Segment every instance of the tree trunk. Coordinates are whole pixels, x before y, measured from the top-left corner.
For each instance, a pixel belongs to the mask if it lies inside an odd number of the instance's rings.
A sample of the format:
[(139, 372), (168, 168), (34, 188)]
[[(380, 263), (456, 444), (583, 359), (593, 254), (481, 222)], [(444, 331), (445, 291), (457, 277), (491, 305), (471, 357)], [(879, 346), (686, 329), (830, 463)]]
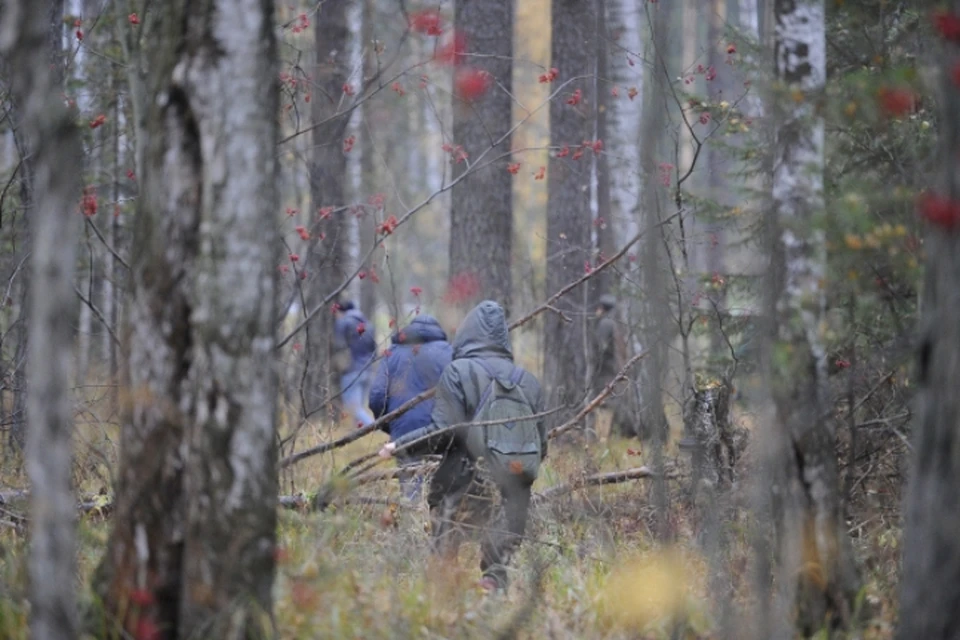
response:
[(78, 634), (75, 594), (75, 507), (71, 483), (73, 411), (69, 376), (73, 352), (73, 325), (76, 308), (73, 290), (77, 227), (76, 203), (79, 197), (82, 153), (78, 129), (59, 97), (62, 74), (61, 44), (63, 0), (34, 3), (25, 0), (5, 3), (3, 29), (0, 33), (0, 52), (9, 59), (13, 92), (17, 97), (31, 149), (35, 199), (31, 203), (31, 282), (28, 363), (26, 467), (31, 485), (29, 578), (30, 628), (32, 638), (75, 638)]
[[(614, 233), (631, 238), (636, 232), (635, 214), (641, 189), (641, 178), (639, 157), (640, 123), (642, 112), (645, 66), (642, 61), (645, 54), (645, 39), (640, 27), (642, 10), (634, 0), (606, 0), (608, 31), (619, 33), (618, 45), (632, 54), (630, 58), (635, 64), (620, 64), (610, 65), (608, 61), (620, 59), (612, 56), (609, 48), (605, 49), (608, 59), (607, 70), (619, 93), (618, 97), (608, 99), (607, 117), (610, 130), (618, 132), (613, 138), (604, 139), (604, 148), (609, 149), (608, 162), (611, 166), (610, 173)], [(639, 93), (631, 100), (628, 95), (631, 87)]]
[[(679, 67), (676, 72), (678, 76), (683, 77), (693, 73), (697, 63), (700, 41), (701, 9), (706, 0), (682, 0), (680, 4)], [(681, 123), (679, 127), (678, 142), (679, 146), (675, 162), (679, 167), (680, 175), (684, 174), (695, 161), (694, 154), (695, 149), (692, 133), (686, 124)], [(670, 145), (672, 132), (666, 127), (660, 134)], [(695, 219), (690, 216), (688, 233), (694, 234)], [(688, 190), (699, 176), (692, 175), (685, 185)], [(668, 60), (669, 43), (661, 55)], [(661, 71), (655, 63), (654, 68), (657, 72)], [(668, 68), (674, 69), (668, 63)]]
[(775, 487), (787, 496), (780, 530), (785, 537), (781, 584), (796, 584), (797, 624), (808, 636), (826, 624), (848, 623), (859, 581), (843, 516), (833, 432), (824, 417), (827, 408), (825, 394), (826, 372), (825, 349), (820, 337), (824, 313), (825, 243), (814, 219), (823, 209), (824, 121), (815, 108), (825, 84), (825, 41), (823, 0), (776, 0), (775, 74), (780, 82), (803, 98), (784, 104), (774, 147), (772, 198), (778, 229), (772, 255), (777, 279), (775, 286), (777, 333), (774, 347), (773, 394), (779, 424), (783, 426), (786, 440), (781, 467), (787, 474), (784, 487)]
[[(373, 133), (374, 127), (375, 106), (373, 100), (367, 99), (361, 107), (362, 123), (361, 182), (369, 188), (379, 185), (375, 144)], [(361, 52), (363, 56), (363, 78), (366, 83), (378, 73), (378, 55), (376, 49), (376, 32), (374, 28), (376, 13), (376, 0), (363, 0), (362, 15), (362, 33)], [(362, 216), (358, 217), (358, 235), (361, 260), (365, 257), (375, 245), (376, 237), (377, 212), (369, 208)], [(366, 277), (360, 281), (360, 307), (368, 314), (373, 314), (377, 305), (377, 288), (374, 278)], [(363, 268), (368, 274), (374, 262), (372, 257), (363, 264)]]
[[(608, 127), (612, 85), (609, 70), (609, 42), (606, 0), (595, 0), (595, 12), (596, 78), (595, 85), (596, 98), (595, 105), (595, 139), (602, 140), (604, 145), (608, 145), (609, 131)], [(596, 262), (603, 262), (617, 251), (611, 196), (611, 176), (609, 156), (605, 149), (595, 155), (596, 197), (597, 208), (594, 223), (596, 237)], [(613, 292), (615, 281), (615, 271), (606, 270), (595, 277), (592, 281), (590, 301), (593, 306), (601, 295)]]
[[(925, 277), (918, 363), (918, 409), (913, 438), (913, 471), (906, 495), (903, 568), (898, 639), (917, 638), (943, 639), (957, 637), (960, 632), (960, 618), (956, 615), (960, 601), (960, 558), (956, 533), (960, 524), (960, 512), (956, 507), (956, 489), (960, 480), (960, 451), (957, 447), (960, 418), (960, 399), (955, 389), (960, 370), (960, 326), (957, 322), (960, 304), (956, 294), (960, 267), (960, 236), (957, 232), (931, 226), (927, 233), (925, 246), (928, 257)], [(960, 64), (960, 45), (951, 41), (938, 50), (940, 98), (940, 125), (939, 168), (932, 197), (948, 201), (955, 212), (960, 204), (960, 174), (957, 157), (960, 147), (960, 88), (950, 75)], [(954, 0), (947, 5), (955, 20), (960, 17), (960, 0)]]
[[(647, 230), (642, 245), (642, 256), (639, 288), (643, 296), (641, 307), (641, 343), (651, 354), (639, 363), (640, 388), (642, 393), (639, 416), (641, 435), (651, 439), (654, 469), (659, 475), (654, 482), (654, 498), (657, 511), (657, 536), (664, 541), (670, 538), (666, 485), (663, 479), (663, 454), (668, 434), (668, 425), (664, 411), (663, 396), (663, 381), (666, 365), (669, 305), (662, 271), (665, 267), (664, 244), (664, 231), (659, 225), (661, 219), (663, 186), (658, 181), (659, 142), (666, 122), (667, 108), (663, 73), (655, 69), (646, 88), (641, 129), (641, 150), (640, 155), (643, 187), (639, 217), (641, 228)], [(647, 14), (651, 22), (651, 54), (659, 59), (667, 54), (667, 29), (671, 12), (670, 6), (647, 4)]]
[[(726, 150), (718, 143), (709, 140), (706, 150), (706, 160), (708, 196), (712, 211), (708, 213), (702, 227), (705, 245), (704, 249), (706, 273), (708, 279), (718, 275), (724, 276), (726, 271), (725, 252), (727, 241), (723, 222), (717, 220), (731, 200), (728, 179), (728, 158)], [(734, 84), (732, 80), (732, 66), (725, 64), (724, 31), (727, 27), (726, 0), (711, 0), (707, 40), (709, 65), (716, 70), (716, 78), (709, 83), (708, 98), (713, 105), (725, 100), (731, 103), (735, 96), (731, 90)], [(711, 331), (709, 356), (711, 362), (724, 362), (728, 353), (720, 326)], [(722, 312), (726, 307), (726, 289), (721, 287), (713, 294), (716, 305)], [(715, 373), (724, 374), (723, 368)]]
[[(304, 268), (307, 274), (304, 283), (307, 309), (314, 309), (344, 280), (349, 231), (344, 209), (347, 163), (343, 143), (349, 120), (349, 114), (334, 116), (343, 109), (347, 99), (344, 90), (349, 65), (347, 15), (348, 0), (330, 0), (323, 4), (315, 21), (316, 70), (312, 77), (316, 85), (311, 100), (313, 152), (313, 160), (310, 169), (311, 210), (308, 215), (321, 217), (310, 219), (311, 238)], [(329, 312), (320, 312), (306, 329), (305, 372), (301, 392), (304, 416), (314, 412), (330, 397), (337, 383), (331, 379), (330, 359), (334, 316)], [(332, 212), (318, 213), (325, 207), (335, 208)]]
[(149, 94), (158, 98), (147, 102), (141, 187), (132, 256), (133, 288), (130, 313), (129, 412), (121, 433), (121, 459), (114, 526), (97, 582), (106, 610), (128, 633), (141, 638), (147, 629), (161, 638), (269, 636), (277, 489), (275, 439), (276, 373), (274, 368), (277, 245), (275, 162), (277, 101), (272, 3), (265, 0), (176, 0), (144, 18), (145, 47), (150, 56)]
[[(575, 154), (582, 152), (581, 143), (590, 139), (593, 129), (591, 104), (595, 101), (592, 34), (594, 27), (591, 3), (581, 0), (557, 0), (553, 3), (551, 29), (552, 33), (551, 52), (552, 65), (559, 70), (558, 82), (572, 80), (550, 106), (551, 145), (557, 149), (567, 146), (570, 152), (564, 158), (554, 152), (549, 159), (547, 218), (547, 289), (551, 294), (581, 276), (591, 257), (590, 201), (591, 167), (590, 158), (572, 159)], [(551, 406), (576, 404), (583, 399), (587, 387), (585, 330), (586, 288), (581, 285), (555, 302), (556, 312), (549, 312), (544, 321), (544, 378)], [(568, 410), (553, 415), (552, 422), (563, 423), (574, 411)]]
[(479, 287), (475, 298), (461, 301), (468, 307), (482, 299), (496, 299), (509, 314), (511, 306), (511, 267), (513, 223), (512, 198), (512, 176), (506, 167), (513, 159), (507, 158), (478, 169), (469, 166), (473, 159), (492, 146), (491, 158), (510, 150), (511, 141), (509, 135), (501, 141), (511, 128), (514, 2), (508, 0), (457, 0), (455, 4), (455, 24), (458, 32), (466, 36), (468, 52), (479, 57), (467, 56), (468, 65), (491, 74), (491, 87), (485, 94), (473, 100), (453, 94), (453, 144), (462, 146), (468, 156), (465, 162), (453, 161), (454, 179), (469, 169), (470, 173), (452, 189), (449, 256), (449, 271), (451, 278), (467, 273), (476, 277)]
[[(764, 45), (761, 39), (758, 3), (765, 0), (738, 0), (739, 18), (739, 27), (741, 32), (752, 41), (747, 45)], [(762, 115), (763, 107), (762, 101), (757, 86), (752, 86), (745, 97), (743, 103), (742, 110), (745, 115), (752, 118), (758, 118)], [(745, 51), (741, 54), (746, 63), (754, 63), (753, 57)]]
[[(102, 297), (103, 301), (101, 311), (103, 315), (102, 340), (102, 361), (108, 384), (114, 385), (116, 373), (116, 351), (114, 339), (116, 333), (117, 297), (117, 278), (119, 266), (115, 256), (104, 246)], [(111, 176), (110, 197), (115, 206), (106, 207), (105, 225), (103, 230), (108, 246), (117, 249), (117, 212), (115, 208), (119, 206), (120, 162), (120, 95), (116, 79), (116, 71), (111, 68), (109, 89), (112, 102), (111, 125), (109, 129), (111, 147), (109, 168), (104, 174)]]

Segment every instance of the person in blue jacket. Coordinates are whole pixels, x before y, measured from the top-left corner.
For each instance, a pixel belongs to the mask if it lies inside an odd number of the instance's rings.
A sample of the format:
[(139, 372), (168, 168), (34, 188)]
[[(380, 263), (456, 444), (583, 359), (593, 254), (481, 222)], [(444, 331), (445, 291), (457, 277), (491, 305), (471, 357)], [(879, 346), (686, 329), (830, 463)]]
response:
[(351, 301), (340, 301), (337, 306), (338, 313), (334, 328), (334, 365), (340, 373), (341, 400), (346, 411), (350, 413), (360, 426), (366, 426), (373, 422), (374, 418), (366, 408), (365, 403), (372, 375), (372, 366), (376, 351), (376, 344), (373, 327)]
[[(436, 386), (443, 371), (452, 358), (452, 348), (447, 339), (447, 335), (434, 317), (424, 314), (414, 318), (408, 326), (394, 333), (389, 353), (380, 364), (370, 392), (369, 407), (377, 418), (397, 408), (419, 394)], [(394, 440), (429, 424), (435, 401), (431, 399), (421, 403), (381, 428)], [(400, 480), (403, 493), (411, 500), (418, 499), (424, 476), (413, 473), (401, 473)], [(402, 468), (416, 463), (427, 450), (425, 445), (421, 450), (407, 450), (398, 456), (398, 462)]]

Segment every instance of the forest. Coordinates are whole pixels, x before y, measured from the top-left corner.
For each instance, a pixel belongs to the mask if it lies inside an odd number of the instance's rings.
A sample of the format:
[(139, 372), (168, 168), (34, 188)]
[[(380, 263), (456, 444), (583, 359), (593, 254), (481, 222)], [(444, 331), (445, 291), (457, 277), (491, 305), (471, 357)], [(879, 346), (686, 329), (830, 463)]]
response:
[[(960, 639), (960, 326), (960, 0), (0, 0), (0, 638), (147, 640), (306, 638), (875, 639)], [(495, 507), (474, 524), (466, 505), (479, 496)]]

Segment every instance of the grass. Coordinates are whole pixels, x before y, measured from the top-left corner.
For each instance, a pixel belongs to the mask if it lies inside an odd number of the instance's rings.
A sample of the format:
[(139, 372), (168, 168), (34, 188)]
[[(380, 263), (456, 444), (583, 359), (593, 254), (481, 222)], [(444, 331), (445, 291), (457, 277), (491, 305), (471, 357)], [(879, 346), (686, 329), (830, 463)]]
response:
[[(477, 588), (479, 555), (474, 544), (464, 548), (456, 565), (442, 565), (428, 554), (428, 520), (425, 506), (399, 507), (335, 505), (320, 514), (283, 511), (279, 514), (279, 549), (274, 612), (280, 638), (492, 638), (508, 631), (518, 638), (715, 638), (716, 621), (711, 596), (709, 563), (697, 546), (695, 515), (681, 506), (682, 480), (668, 483), (672, 507), (668, 521), (676, 542), (668, 548), (655, 544), (649, 480), (578, 491), (535, 507), (525, 541), (515, 562), (511, 588), (505, 597), (485, 597)], [(894, 525), (868, 526), (857, 540), (858, 551), (867, 569), (864, 596), (872, 605), (873, 616), (866, 624), (862, 638), (892, 638), (899, 535)], [(646, 462), (635, 441), (617, 440), (606, 446), (554, 447), (536, 485), (538, 491), (585, 473), (629, 468)], [(11, 527), (0, 527), (0, 638), (28, 638), (25, 594), (25, 539)], [(82, 495), (109, 490), (110, 468), (116, 460), (116, 432), (98, 422), (79, 425), (76, 483)], [(732, 509), (725, 520), (726, 546), (722, 559), (721, 584), (729, 585), (737, 607), (749, 606), (750, 549), (747, 541), (748, 517), (742, 510)], [(282, 475), (283, 493), (312, 492), (347, 461), (377, 448), (386, 437), (376, 434), (329, 454), (308, 459)], [(104, 548), (110, 520), (84, 516), (79, 523), (79, 590), (88, 595), (91, 576)], [(298, 438), (297, 450), (346, 430), (311, 423)], [(355, 488), (355, 495), (399, 498), (397, 483), (390, 481)], [(0, 478), (2, 488), (26, 487), (23, 475), (8, 468)], [(671, 637), (672, 622), (682, 621), (685, 632)], [(6, 508), (25, 514), (27, 505), (13, 504)]]

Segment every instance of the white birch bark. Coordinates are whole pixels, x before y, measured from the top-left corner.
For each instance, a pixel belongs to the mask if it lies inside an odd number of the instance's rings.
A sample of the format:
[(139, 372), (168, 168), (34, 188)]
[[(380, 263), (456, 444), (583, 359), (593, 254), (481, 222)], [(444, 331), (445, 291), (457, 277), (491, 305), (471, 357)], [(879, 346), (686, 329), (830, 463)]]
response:
[(74, 638), (78, 635), (75, 595), (75, 507), (71, 481), (72, 459), (72, 399), (69, 391), (75, 308), (73, 285), (78, 225), (77, 204), (80, 192), (81, 147), (79, 133), (59, 97), (59, 37), (63, 3), (49, 0), (42, 2), (24, 0), (5, 3), (0, 43), (0, 55), (6, 56), (31, 148), (35, 190), (30, 215), (31, 237), (31, 279), (28, 355), (26, 466), (31, 485), (30, 508), (30, 553), (28, 561), (31, 636), (45, 639)]
[[(113, 532), (96, 582), (107, 612), (129, 634), (148, 625), (164, 637), (269, 638), (277, 489), (275, 434), (277, 375), (275, 357), (276, 266), (279, 260), (275, 150), (277, 142), (276, 48), (270, 0), (171, 0), (144, 17), (144, 53), (150, 56), (149, 94), (141, 157), (143, 169), (132, 259), (133, 290), (130, 305), (130, 387), (136, 391), (121, 436), (122, 453)], [(135, 592), (141, 607), (125, 606)]]
[[(643, 100), (645, 65), (645, 42), (641, 31), (642, 12), (636, 0), (608, 0), (609, 31), (619, 29), (620, 37), (618, 44), (623, 47), (609, 50), (622, 52), (611, 56), (609, 67), (612, 81), (616, 83), (619, 97), (610, 97), (609, 123), (610, 131), (616, 134), (604, 141), (605, 147), (609, 148), (612, 208), (614, 229), (620, 237), (631, 237), (636, 234), (638, 227), (634, 211), (639, 201), (642, 181), (640, 167), (640, 125)], [(628, 95), (630, 87), (635, 87), (639, 93), (631, 100)], [(634, 62), (631, 66), (622, 50), (629, 52), (629, 59)], [(601, 84), (602, 90), (611, 91), (611, 86)]]
[(778, 232), (773, 254), (778, 281), (775, 286), (777, 331), (774, 347), (773, 394), (779, 421), (786, 439), (779, 450), (786, 475), (779, 489), (787, 496), (781, 526), (783, 548), (781, 584), (785, 586), (784, 603), (796, 600), (797, 624), (805, 634), (817, 631), (828, 620), (849, 622), (858, 579), (843, 519), (833, 433), (824, 417), (825, 402), (826, 356), (822, 333), (825, 299), (824, 285), (826, 261), (824, 237), (814, 218), (823, 210), (824, 122), (816, 107), (825, 84), (825, 29), (823, 0), (775, 0), (775, 72), (777, 80), (793, 95), (783, 103), (774, 147), (772, 197)]
[[(215, 0), (205, 17), (209, 22), (208, 52), (180, 61), (173, 78), (181, 72), (199, 127), (200, 156), (204, 166), (196, 279), (191, 295), (191, 328), (194, 335), (193, 362), (186, 384), (192, 391), (180, 408), (192, 417), (185, 486), (187, 504), (180, 636), (190, 637), (214, 619), (215, 636), (229, 638), (260, 633), (270, 610), (276, 519), (277, 484), (275, 438), (277, 371), (274, 356), (276, 341), (273, 316), (276, 305), (276, 267), (280, 245), (276, 220), (278, 201), (275, 187), (277, 130), (276, 54), (270, 0)], [(237, 597), (248, 604), (238, 608)], [(212, 601), (201, 594), (214, 593)]]

